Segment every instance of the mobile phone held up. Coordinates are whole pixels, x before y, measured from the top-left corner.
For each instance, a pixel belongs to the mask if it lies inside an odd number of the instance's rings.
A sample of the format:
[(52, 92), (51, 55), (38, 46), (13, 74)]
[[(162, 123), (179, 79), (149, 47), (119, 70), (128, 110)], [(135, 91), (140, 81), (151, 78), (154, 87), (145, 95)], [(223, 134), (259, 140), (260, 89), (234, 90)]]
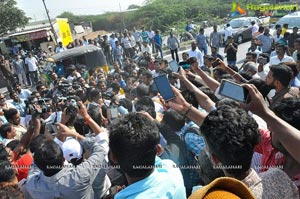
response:
[(165, 101), (169, 101), (175, 98), (175, 96), (174, 92), (173, 92), (167, 77), (166, 75), (161, 75), (154, 78), (154, 81), (160, 94), (163, 98)]
[(233, 82), (226, 80), (222, 80), (219, 91), (220, 96), (221, 95), (237, 101), (245, 103), (248, 103), (250, 99), (249, 96), (248, 90), (242, 86)]
[(51, 135), (57, 134), (58, 130), (57, 131), (57, 126), (53, 123), (46, 123), (46, 127)]
[(215, 60), (217, 61), (212, 62), (212, 67), (214, 68), (220, 65), (220, 61), (219, 60)]
[(174, 60), (173, 60), (169, 62), (169, 65), (172, 71), (173, 72), (177, 73), (179, 71), (179, 67), (178, 63)]

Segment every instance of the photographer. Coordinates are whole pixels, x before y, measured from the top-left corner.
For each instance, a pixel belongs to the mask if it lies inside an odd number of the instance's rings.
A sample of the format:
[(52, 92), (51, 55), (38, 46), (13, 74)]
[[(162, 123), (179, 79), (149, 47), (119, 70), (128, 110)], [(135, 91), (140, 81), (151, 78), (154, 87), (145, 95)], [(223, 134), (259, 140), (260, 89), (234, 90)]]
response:
[(259, 77), (263, 80), (265, 80), (270, 70), (269, 66), (271, 65), (269, 63), (270, 59), (269, 55), (265, 53), (262, 53), (258, 56), (257, 61), (259, 65), (258, 64), (258, 69), (257, 73)]

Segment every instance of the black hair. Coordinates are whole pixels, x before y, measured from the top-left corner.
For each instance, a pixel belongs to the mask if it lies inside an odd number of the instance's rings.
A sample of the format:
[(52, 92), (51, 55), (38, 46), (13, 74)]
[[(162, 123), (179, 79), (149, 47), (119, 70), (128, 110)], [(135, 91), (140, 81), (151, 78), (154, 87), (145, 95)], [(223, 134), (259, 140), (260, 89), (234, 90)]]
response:
[(287, 66), (283, 64), (278, 64), (280, 65), (276, 65), (270, 66), (270, 70), (272, 73), (274, 79), (279, 81), (284, 87), (288, 87), (293, 76), (292, 70)]
[(114, 82), (110, 84), (110, 86), (113, 90), (115, 93), (116, 94), (118, 94), (120, 89), (120, 84), (115, 82)]
[[(109, 147), (111, 151), (115, 157), (117, 161), (120, 166), (121, 170), (131, 177), (145, 177), (149, 175), (152, 171), (155, 161), (157, 150), (156, 146), (159, 144), (160, 136), (159, 131), (155, 123), (151, 121), (142, 115), (137, 113), (130, 113), (125, 115), (123, 119), (118, 119), (113, 122), (109, 129), (110, 133), (109, 138)], [(144, 168), (137, 168), (141, 166)]]
[(258, 32), (263, 32), (265, 28), (263, 26), (259, 26)]
[(0, 161), (4, 160), (8, 160), (7, 159), (9, 155), (6, 150), (4, 145), (1, 143), (0, 146)]
[(161, 122), (168, 125), (173, 131), (173, 132), (177, 132), (180, 131), (185, 124), (185, 118), (180, 114), (176, 111), (170, 108), (168, 110), (164, 111), (164, 113), (163, 118)]
[(258, 55), (260, 56), (267, 59), (267, 63), (269, 63), (270, 59), (270, 56), (266, 53), (262, 53)]
[(101, 116), (99, 111), (99, 107), (95, 108), (90, 108), (88, 109), (88, 113), (95, 122), (100, 126), (102, 125), (102, 123)]
[(96, 100), (94, 99), (99, 99), (101, 97), (100, 90), (96, 88), (92, 89), (91, 89), (89, 93), (89, 98), (87, 98), (91, 101)]
[(24, 199), (24, 195), (17, 184), (15, 185), (11, 185), (5, 186), (0, 189), (0, 198), (3, 199)]
[(295, 128), (299, 130), (300, 130), (300, 99), (296, 98), (285, 98), (287, 99), (283, 99), (278, 103), (274, 104), (272, 107), (272, 109), (276, 115), (291, 125)]
[(247, 83), (250, 84), (254, 84), (256, 88), (257, 88), (264, 98), (266, 98), (272, 88), (271, 86), (267, 85), (265, 81), (261, 79), (257, 78), (253, 79), (252, 79)]
[(12, 124), (10, 123), (7, 123), (3, 124), (0, 128), (0, 133), (2, 138), (7, 138), (8, 131), (9, 132), (10, 132), (12, 128)]
[(141, 98), (145, 96), (149, 96), (150, 92), (149, 86), (146, 85), (142, 83), (141, 85), (140, 83), (136, 89), (136, 93), (138, 98)]
[(9, 95), (12, 100), (12, 96), (15, 94), (19, 95), (14, 91), (11, 91)]
[[(85, 136), (85, 135), (89, 133), (90, 129), (88, 125), (85, 124), (85, 120), (83, 118), (79, 118), (77, 117), (74, 122), (74, 127), (76, 131), (77, 132), (81, 135)], [(98, 117), (94, 117), (96, 116), (94, 115), (89, 111), (88, 112), (90, 116), (97, 124), (101, 126), (101, 118), (99, 112), (97, 109), (93, 109), (92, 112), (97, 112), (99, 115)]]
[(35, 152), (34, 157), (34, 161), (38, 168), (43, 172), (45, 176), (49, 177), (54, 175), (59, 172), (62, 168), (64, 161), (63, 153), (61, 149), (58, 144), (57, 144), (53, 141), (46, 141), (41, 144), (41, 145)]
[(13, 108), (6, 110), (2, 110), (4, 111), (4, 115), (7, 120), (7, 121), (11, 122), (12, 121), (14, 116), (18, 113), (18, 110)]
[(199, 164), (200, 168), (200, 177), (201, 179), (204, 183), (205, 186), (217, 178), (225, 176), (223, 171), (220, 169), (215, 169), (209, 158), (204, 148), (197, 157), (197, 163)]
[(39, 91), (40, 90), (42, 86), (45, 86), (41, 83), (36, 86), (36, 90)]
[(32, 153), (36, 153), (35, 152), (42, 144), (44, 142), (47, 140), (44, 134), (39, 134), (39, 135), (33, 138), (29, 145), (29, 148)]
[(8, 160), (1, 160), (0, 163), (0, 183), (6, 182), (10, 182), (15, 178), (15, 174), (14, 169)]
[(12, 151), (19, 145), (20, 141), (18, 140), (14, 140), (10, 141), (7, 145), (7, 147), (11, 149)]
[(246, 71), (241, 71), (239, 74), (245, 79), (249, 81), (250, 80), (252, 79), (252, 76), (250, 72)]
[(141, 111), (145, 111), (149, 113), (154, 119), (156, 118), (155, 105), (151, 98), (146, 96), (144, 97), (142, 97), (136, 101), (134, 105), (135, 109), (137, 112)]
[(291, 69), (293, 73), (293, 77), (296, 77), (298, 75), (299, 71), (297, 69), (297, 64), (294, 62), (288, 62), (290, 63), (285, 63), (286, 65), (287, 66)]
[(257, 54), (254, 52), (247, 52), (246, 55), (251, 55), (253, 59), (256, 59), (257, 58)]
[(222, 106), (228, 106), (233, 108), (237, 108), (241, 106), (240, 105), (237, 101), (227, 98), (224, 98), (220, 100), (215, 104), (216, 108), (218, 108)]
[(258, 130), (258, 126), (255, 120), (244, 110), (240, 108), (234, 108), (226, 106), (222, 106), (209, 113), (209, 115), (205, 118), (201, 127), (201, 132), (205, 139), (210, 153), (216, 157), (224, 166), (233, 166), (236, 168), (227, 168), (226, 171), (231, 174), (237, 176), (242, 175), (250, 169), (251, 162), (254, 150), (254, 147), (258, 144), (260, 136)]
[(153, 75), (152, 75), (151, 71), (145, 70), (147, 71), (143, 71), (142, 74), (142, 76), (146, 76), (149, 80), (150, 77), (151, 79)]
[(132, 102), (128, 99), (127, 98), (123, 98), (119, 100), (119, 104), (128, 110), (128, 112), (132, 112), (133, 106)]

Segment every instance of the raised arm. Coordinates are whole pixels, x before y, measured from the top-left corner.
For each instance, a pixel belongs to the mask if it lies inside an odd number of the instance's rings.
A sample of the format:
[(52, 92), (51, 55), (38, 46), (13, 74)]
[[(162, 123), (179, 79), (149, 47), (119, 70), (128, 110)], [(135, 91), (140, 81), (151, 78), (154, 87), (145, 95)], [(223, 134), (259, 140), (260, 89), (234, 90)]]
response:
[(210, 76), (197, 66), (196, 67), (193, 63), (191, 66), (192, 70), (198, 74), (209, 88), (215, 92), (218, 87), (219, 87), (220, 83), (216, 80)]
[(248, 104), (243, 106), (247, 109), (251, 111), (259, 116), (267, 122), (268, 126), (272, 133), (277, 135), (276, 136), (280, 142), (292, 157), (299, 163), (300, 163), (300, 152), (299, 148), (300, 144), (300, 131), (295, 128), (286, 122), (275, 115), (275, 113), (270, 110), (264, 100), (261, 94), (258, 90), (254, 85), (245, 84), (244, 87), (246, 87), (249, 91), (249, 93), (251, 97), (251, 102)]
[(174, 75), (182, 81), (187, 88), (189, 90), (195, 94), (198, 104), (208, 112), (210, 112), (213, 106), (214, 108), (215, 104), (205, 93), (204, 93), (199, 89), (192, 83), (188, 80), (186, 76), (186, 73), (181, 67), (179, 73), (174, 73)]

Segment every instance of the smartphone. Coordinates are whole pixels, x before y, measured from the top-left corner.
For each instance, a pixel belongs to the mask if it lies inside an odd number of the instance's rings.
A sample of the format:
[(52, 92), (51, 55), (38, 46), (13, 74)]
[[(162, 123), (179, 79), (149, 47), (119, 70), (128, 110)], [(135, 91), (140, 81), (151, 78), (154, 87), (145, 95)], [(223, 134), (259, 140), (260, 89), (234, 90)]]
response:
[(50, 134), (55, 135), (53, 134), (57, 134), (58, 130), (57, 131), (57, 126), (53, 123), (46, 123), (46, 127), (50, 133)]
[(169, 65), (172, 71), (173, 72), (177, 73), (179, 71), (179, 67), (178, 63), (174, 60), (173, 60), (169, 62)]
[(185, 70), (190, 69), (190, 64), (186, 63), (188, 62), (181, 61), (183, 62), (179, 62), (178, 65), (180, 66)]
[(220, 65), (220, 61), (219, 60), (215, 60), (217, 61), (212, 62), (212, 67), (214, 68)]
[(249, 98), (249, 94), (247, 89), (240, 85), (230, 81), (226, 80), (222, 80), (219, 91), (219, 94), (223, 96), (227, 97), (240, 102), (248, 102)]
[(169, 101), (175, 98), (175, 96), (174, 92), (173, 92), (167, 77), (166, 75), (161, 75), (154, 78), (154, 81), (160, 94), (163, 98), (165, 101)]
[(111, 107), (110, 109), (109, 107), (110, 115), (110, 119), (112, 120), (118, 118), (118, 107)]

